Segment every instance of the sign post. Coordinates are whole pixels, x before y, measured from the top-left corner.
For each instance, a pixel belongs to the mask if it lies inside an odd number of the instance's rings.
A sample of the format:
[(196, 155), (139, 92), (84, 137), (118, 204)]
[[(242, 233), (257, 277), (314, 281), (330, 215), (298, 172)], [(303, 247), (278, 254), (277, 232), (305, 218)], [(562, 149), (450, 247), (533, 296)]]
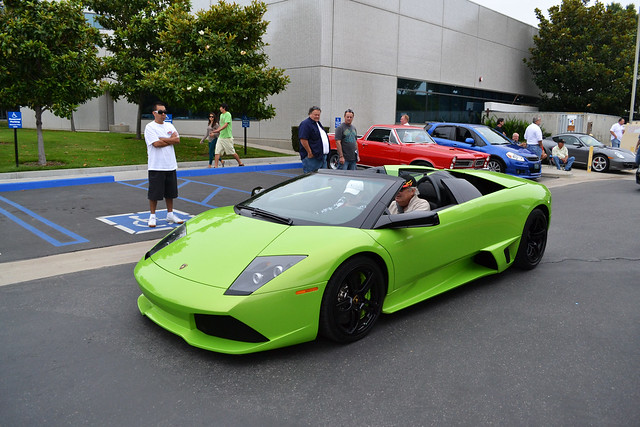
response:
[(15, 157), (15, 163), (17, 169), (19, 166), (18, 148), (17, 133), (17, 129), (22, 127), (22, 119), (21, 112), (20, 111), (16, 112), (7, 112), (8, 122), (8, 128), (14, 128), (14, 135)]
[(247, 115), (243, 113), (242, 120), (242, 125), (244, 132), (244, 155), (248, 154), (247, 153), (247, 130), (250, 126), (250, 121)]

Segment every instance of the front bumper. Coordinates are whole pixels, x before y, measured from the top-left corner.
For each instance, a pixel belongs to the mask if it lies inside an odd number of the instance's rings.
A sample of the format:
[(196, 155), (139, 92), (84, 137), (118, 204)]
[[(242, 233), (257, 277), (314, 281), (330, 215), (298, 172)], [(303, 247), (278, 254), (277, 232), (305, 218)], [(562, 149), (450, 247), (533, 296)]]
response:
[[(185, 279), (164, 270), (149, 260), (140, 261), (135, 269), (134, 274), (142, 293), (138, 299), (138, 307), (141, 313), (165, 329), (181, 337), (191, 345), (208, 350), (231, 354), (241, 354), (267, 350), (313, 340), (317, 337), (320, 305), (326, 283), (301, 286), (281, 291), (256, 293), (248, 296), (224, 296), (224, 290)], [(315, 291), (299, 293), (315, 287)]]

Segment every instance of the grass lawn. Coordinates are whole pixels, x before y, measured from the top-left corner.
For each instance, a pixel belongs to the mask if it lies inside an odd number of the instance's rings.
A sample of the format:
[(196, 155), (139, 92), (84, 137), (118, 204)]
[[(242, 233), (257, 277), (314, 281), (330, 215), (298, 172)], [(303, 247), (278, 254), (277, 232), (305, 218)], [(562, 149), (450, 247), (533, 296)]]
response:
[[(47, 166), (38, 166), (37, 134), (35, 129), (17, 129), (19, 168), (15, 163), (14, 129), (8, 129), (6, 121), (0, 125), (0, 173), (21, 171), (112, 166), (147, 164), (147, 154), (144, 140), (135, 140), (135, 134), (129, 134), (102, 132), (78, 132), (51, 130), (43, 130), (43, 136)], [(202, 161), (208, 163), (208, 143), (199, 144), (199, 139), (182, 137), (181, 142), (175, 149), (178, 162)], [(248, 147), (244, 156), (244, 145), (236, 144), (235, 148), (241, 158), (276, 157), (287, 155)]]

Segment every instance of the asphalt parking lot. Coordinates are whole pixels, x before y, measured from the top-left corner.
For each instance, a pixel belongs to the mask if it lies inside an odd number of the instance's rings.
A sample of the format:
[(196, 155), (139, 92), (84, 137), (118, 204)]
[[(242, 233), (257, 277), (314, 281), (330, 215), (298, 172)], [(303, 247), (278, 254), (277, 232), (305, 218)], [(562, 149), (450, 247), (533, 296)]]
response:
[[(163, 201), (158, 204), (158, 226), (151, 230), (147, 225), (149, 210), (146, 192), (147, 186), (146, 172), (141, 172), (137, 178), (117, 180), (110, 182), (85, 184), (101, 176), (64, 178), (31, 182), (22, 182), (0, 184), (0, 226), (5, 231), (0, 247), (0, 263), (103, 247), (108, 247), (161, 238), (173, 227), (163, 220), (166, 209)], [(174, 210), (185, 220), (208, 209), (234, 204), (248, 197), (252, 188), (258, 185), (269, 187), (302, 173), (301, 168), (295, 167), (295, 162), (282, 165), (259, 166), (213, 170), (207, 169), (181, 171), (178, 184), (180, 197), (175, 203)], [(69, 184), (58, 187), (48, 187), (54, 184), (58, 185), (61, 181)]]
[[(547, 251), (541, 265), (531, 272), (513, 270), (477, 281), (393, 315), (383, 316), (369, 337), (344, 347), (322, 339), (292, 347), (238, 358), (196, 349), (139, 315), (135, 302), (139, 292), (132, 275), (135, 262), (162, 232), (131, 233), (102, 220), (124, 214), (139, 215), (142, 226), (147, 205), (143, 178), (69, 187), (0, 192), (0, 207), (41, 233), (19, 226), (11, 217), (0, 215), (3, 238), (0, 244), (0, 279), (9, 267), (25, 262), (32, 271), (44, 268), (45, 261), (68, 257), (77, 267), (67, 274), (47, 274), (41, 278), (0, 285), (0, 425), (174, 425), (179, 424), (264, 425), (614, 425), (640, 425), (640, 313), (637, 308), (640, 297), (640, 248), (634, 226), (640, 222), (640, 190), (631, 173), (588, 175), (578, 170), (575, 175), (541, 178), (553, 193), (553, 213)], [(181, 198), (175, 208), (189, 215), (243, 199), (255, 185), (269, 186), (302, 172), (298, 167), (280, 169), (239, 171), (181, 178)], [(94, 269), (96, 258), (83, 259), (86, 253), (113, 254), (140, 243), (134, 258)], [(44, 234), (64, 245), (57, 246), (46, 240)]]

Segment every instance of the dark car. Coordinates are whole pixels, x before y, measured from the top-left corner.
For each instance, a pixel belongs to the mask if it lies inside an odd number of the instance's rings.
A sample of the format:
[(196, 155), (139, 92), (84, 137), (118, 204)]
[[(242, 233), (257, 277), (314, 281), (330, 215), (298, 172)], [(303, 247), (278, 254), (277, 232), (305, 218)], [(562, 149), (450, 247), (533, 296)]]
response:
[(597, 172), (605, 172), (611, 170), (619, 170), (632, 169), (638, 166), (635, 161), (635, 155), (629, 150), (607, 146), (589, 134), (577, 133), (562, 133), (543, 140), (544, 149), (550, 157), (552, 150), (557, 144), (558, 139), (564, 139), (569, 155), (575, 157), (574, 166), (587, 167), (589, 155), (590, 147), (593, 147), (593, 155), (591, 164), (591, 168)]
[(490, 128), (484, 125), (455, 123), (428, 123), (424, 128), (438, 144), (481, 152), (490, 155), (487, 168), (491, 170), (525, 178), (537, 178), (541, 176), (541, 162), (535, 154), (519, 146), (509, 139)]

